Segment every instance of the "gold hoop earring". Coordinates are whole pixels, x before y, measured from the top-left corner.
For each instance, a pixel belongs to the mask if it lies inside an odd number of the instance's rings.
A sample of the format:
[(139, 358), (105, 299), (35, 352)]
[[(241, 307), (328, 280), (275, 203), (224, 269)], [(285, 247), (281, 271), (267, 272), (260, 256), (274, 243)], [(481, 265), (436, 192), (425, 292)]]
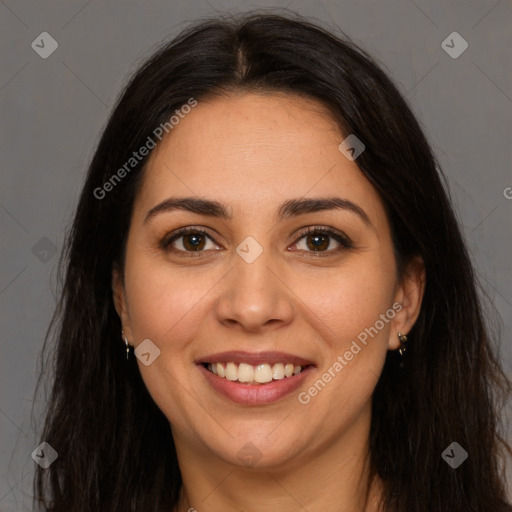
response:
[(407, 349), (407, 343), (408, 339), (406, 335), (402, 335), (401, 333), (398, 333), (398, 337), (400, 341), (400, 345), (399, 349), (398, 349), (401, 356), (403, 357)]

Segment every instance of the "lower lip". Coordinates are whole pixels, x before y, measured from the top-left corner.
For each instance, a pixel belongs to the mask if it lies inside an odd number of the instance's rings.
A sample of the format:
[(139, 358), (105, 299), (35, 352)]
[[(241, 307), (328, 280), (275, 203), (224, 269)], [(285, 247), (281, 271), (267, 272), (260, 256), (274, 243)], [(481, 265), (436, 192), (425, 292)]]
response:
[(197, 365), (214, 389), (236, 403), (248, 405), (260, 405), (275, 402), (295, 391), (303, 382), (314, 368), (314, 366), (310, 366), (305, 369), (299, 374), (284, 378), (280, 380), (274, 380), (268, 383), (264, 384), (253, 385), (243, 384), (220, 377), (207, 370), (202, 364)]

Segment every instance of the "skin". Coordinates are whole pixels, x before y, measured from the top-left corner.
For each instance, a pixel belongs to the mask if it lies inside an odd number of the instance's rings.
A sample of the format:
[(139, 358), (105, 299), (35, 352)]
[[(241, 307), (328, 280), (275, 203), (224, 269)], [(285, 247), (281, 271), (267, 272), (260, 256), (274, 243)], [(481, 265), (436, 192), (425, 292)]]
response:
[[(418, 316), (424, 289), (424, 269), (420, 258), (413, 259), (402, 279), (397, 275), (389, 224), (380, 197), (355, 164), (344, 156), (337, 147), (345, 137), (320, 103), (296, 95), (247, 93), (234, 93), (199, 102), (151, 154), (141, 190), (135, 201), (127, 243), (124, 276), (113, 270), (114, 302), (128, 340), (135, 347), (148, 338), (162, 351), (149, 367), (137, 360), (146, 388), (171, 424), (184, 484), (178, 510), (217, 511), (234, 510), (295, 512), (302, 507), (308, 511), (377, 511), (381, 483), (375, 479), (365, 501), (368, 482), (368, 436), (371, 419), (371, 397), (383, 367), (387, 351), (399, 348), (398, 333), (408, 334)], [(298, 391), (274, 403), (256, 406), (239, 405), (214, 391), (193, 361), (203, 355), (230, 350), (290, 352), (315, 362), (316, 367)], [(397, 302), (403, 307), (308, 404), (300, 404), (296, 395), (312, 386), (360, 334)], [(298, 198), (328, 197), (334, 195), (353, 201), (365, 211), (373, 227), (348, 210), (322, 211), (276, 221), (275, 212), (282, 201)], [(147, 211), (171, 196), (199, 196), (224, 203), (232, 215), (230, 221), (180, 210), (161, 213), (144, 222)], [(332, 237), (326, 240), (319, 257), (308, 236), (301, 238), (301, 229), (311, 226), (331, 227), (350, 237), (355, 247), (346, 249)], [(206, 230), (212, 238), (204, 237), (203, 254), (191, 258), (190, 236), (178, 238), (166, 250), (158, 244), (167, 235), (187, 225)], [(249, 235), (262, 246), (263, 253), (250, 265), (236, 253), (236, 247)], [(247, 468), (236, 455), (249, 441), (257, 448), (260, 457), (255, 466)]]

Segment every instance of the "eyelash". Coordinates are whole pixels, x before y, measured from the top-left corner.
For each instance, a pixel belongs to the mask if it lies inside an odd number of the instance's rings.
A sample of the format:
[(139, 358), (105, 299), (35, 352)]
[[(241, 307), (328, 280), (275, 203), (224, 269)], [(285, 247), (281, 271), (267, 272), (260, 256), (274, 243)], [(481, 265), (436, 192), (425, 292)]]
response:
[[(354, 247), (352, 241), (344, 234), (335, 230), (321, 226), (311, 226), (302, 231), (294, 243), (296, 244), (310, 233), (330, 236), (340, 243), (341, 247), (333, 250), (321, 251), (304, 251), (310, 253), (315, 257), (320, 257), (329, 256)], [(215, 240), (204, 230), (192, 226), (190, 227), (180, 228), (162, 239), (160, 245), (162, 249), (168, 251), (170, 250), (186, 257), (196, 257), (200, 256), (205, 252), (204, 250), (196, 251), (186, 251), (179, 249), (169, 248), (174, 241), (188, 234), (199, 234), (204, 235), (215, 243)]]

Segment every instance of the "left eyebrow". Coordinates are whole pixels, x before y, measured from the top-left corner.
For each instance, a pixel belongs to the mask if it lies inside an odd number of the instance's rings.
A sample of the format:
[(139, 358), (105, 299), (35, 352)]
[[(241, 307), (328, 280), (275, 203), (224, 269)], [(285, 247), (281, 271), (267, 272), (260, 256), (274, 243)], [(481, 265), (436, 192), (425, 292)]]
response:
[(375, 229), (368, 216), (364, 210), (354, 202), (343, 198), (335, 197), (329, 197), (325, 198), (294, 199), (284, 202), (280, 207), (277, 215), (280, 220), (291, 217), (310, 213), (314, 213), (322, 211), (339, 209), (346, 210), (356, 214), (369, 227)]
[[(355, 214), (369, 227), (375, 230), (375, 228), (364, 210), (354, 202), (338, 197), (319, 197), (321, 198), (298, 199), (290, 199), (281, 204), (277, 211), (276, 216), (278, 220), (283, 220), (287, 218), (329, 210), (346, 210)], [(193, 197), (188, 197), (176, 198), (171, 197), (163, 201), (152, 208), (147, 212), (144, 222), (145, 224), (153, 217), (160, 213), (169, 212), (176, 210), (182, 210), (201, 215), (229, 220), (232, 216), (225, 205), (217, 201)]]

